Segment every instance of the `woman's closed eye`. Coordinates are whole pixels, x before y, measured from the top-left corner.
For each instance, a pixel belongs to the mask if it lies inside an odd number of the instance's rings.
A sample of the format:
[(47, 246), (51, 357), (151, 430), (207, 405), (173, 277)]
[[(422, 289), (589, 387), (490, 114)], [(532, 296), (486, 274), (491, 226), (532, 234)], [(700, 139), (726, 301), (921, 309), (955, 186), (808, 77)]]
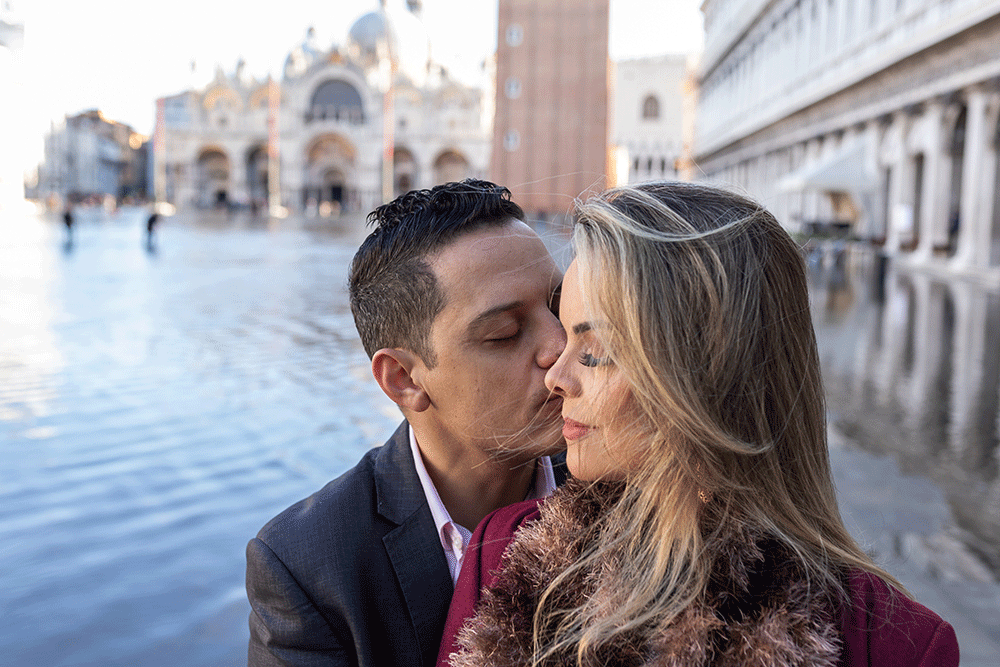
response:
[(589, 367), (595, 367), (607, 365), (611, 363), (610, 357), (598, 357), (588, 352), (582, 352), (579, 357), (579, 362), (583, 365)]

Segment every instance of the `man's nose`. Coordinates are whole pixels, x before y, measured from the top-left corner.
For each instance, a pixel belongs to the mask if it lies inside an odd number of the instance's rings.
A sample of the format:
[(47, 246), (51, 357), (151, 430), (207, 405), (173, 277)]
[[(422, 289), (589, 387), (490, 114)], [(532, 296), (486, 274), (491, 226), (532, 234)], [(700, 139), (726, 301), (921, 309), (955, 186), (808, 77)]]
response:
[(538, 365), (544, 369), (548, 369), (556, 362), (566, 345), (566, 335), (560, 322), (554, 315), (550, 315), (547, 319), (545, 328), (543, 332), (538, 357)]

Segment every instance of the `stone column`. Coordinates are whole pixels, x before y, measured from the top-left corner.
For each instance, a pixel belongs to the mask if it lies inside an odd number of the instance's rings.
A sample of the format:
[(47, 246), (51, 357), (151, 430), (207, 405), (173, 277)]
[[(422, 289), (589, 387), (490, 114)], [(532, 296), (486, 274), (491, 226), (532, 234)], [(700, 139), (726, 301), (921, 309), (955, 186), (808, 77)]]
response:
[(1000, 268), (1000, 90), (990, 93), (986, 124), (987, 152), (983, 178), (980, 182), (982, 187), (980, 212), (983, 217), (989, 236), (987, 263), (991, 268)]
[(230, 177), (231, 186), (229, 196), (231, 204), (248, 205), (250, 197), (248, 179), (247, 159), (246, 158), (249, 148), (246, 142), (234, 142), (230, 145), (232, 166)]
[(962, 180), (962, 192), (960, 204), (960, 222), (956, 253), (951, 263), (957, 268), (984, 267), (988, 264), (990, 245), (990, 225), (980, 200), (985, 183), (987, 146), (986, 119), (988, 99), (986, 93), (977, 86), (967, 91), (966, 98), (967, 115)]
[(902, 242), (910, 242), (913, 227), (912, 209), (906, 201), (902, 178), (906, 161), (905, 147), (906, 115), (901, 111), (894, 114), (890, 126), (884, 135), (882, 148), (884, 165), (891, 169), (888, 190), (888, 216), (886, 234), (886, 251), (891, 254), (899, 253)]
[(919, 257), (926, 260), (932, 256), (934, 244), (943, 236), (943, 240), (947, 241), (947, 209), (950, 161), (945, 159), (946, 141), (944, 137), (945, 111), (944, 102), (940, 99), (935, 99), (928, 102), (924, 114), (924, 121), (927, 125), (927, 140), (924, 146), (925, 154), (923, 188), (923, 199), (921, 207), (921, 220), (915, 222), (919, 235), (919, 242), (916, 253)]
[(282, 189), (282, 204), (294, 212), (303, 212), (305, 208), (302, 193), (304, 185), (304, 171), (307, 158), (306, 154), (307, 146), (306, 142), (298, 142), (282, 138), (280, 150), (281, 158), (280, 165), (281, 172), (279, 181)]

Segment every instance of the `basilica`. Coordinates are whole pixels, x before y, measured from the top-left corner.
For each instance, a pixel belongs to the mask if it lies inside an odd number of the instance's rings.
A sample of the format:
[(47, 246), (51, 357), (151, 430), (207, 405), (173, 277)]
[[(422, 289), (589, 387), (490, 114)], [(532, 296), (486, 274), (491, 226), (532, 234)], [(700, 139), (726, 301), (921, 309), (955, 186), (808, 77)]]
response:
[(405, 7), (384, 1), (377, 10), (364, 14), (353, 23), (343, 44), (317, 45), (313, 29), (288, 53), (280, 80), (259, 79), (248, 74), (242, 62), (229, 72), (218, 67), (214, 79), (204, 88), (159, 99), (154, 141), (156, 197), (179, 208), (244, 207), (257, 210), (264, 206), (312, 214), (371, 210), (387, 197), (416, 188), (469, 177), (485, 177), (489, 163), (493, 102), (487, 89), (460, 82), (431, 60), (427, 34), (421, 21), (421, 1), (407, 0)]

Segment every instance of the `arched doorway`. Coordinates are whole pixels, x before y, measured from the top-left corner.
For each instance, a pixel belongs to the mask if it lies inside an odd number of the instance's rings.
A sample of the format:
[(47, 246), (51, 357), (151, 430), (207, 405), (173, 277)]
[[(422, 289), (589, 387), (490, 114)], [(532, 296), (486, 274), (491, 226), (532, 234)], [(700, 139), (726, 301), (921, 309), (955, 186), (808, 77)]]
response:
[(220, 148), (205, 148), (198, 156), (196, 173), (197, 183), (197, 204), (202, 207), (212, 207), (223, 208), (228, 207), (230, 200), (230, 162), (228, 157)]
[(339, 168), (328, 168), (323, 175), (323, 181), (321, 202), (334, 203), (342, 207), (344, 200), (345, 183), (346, 181), (344, 173)]
[(356, 148), (345, 137), (335, 134), (326, 134), (315, 138), (306, 149), (304, 185), (302, 191), (302, 205), (304, 210), (310, 213), (314, 212), (350, 210), (354, 205), (352, 184), (356, 154)]
[(416, 161), (411, 151), (405, 148), (398, 147), (394, 149), (393, 160), (393, 170), (394, 196), (398, 196), (414, 189), (417, 179), (417, 168)]
[(467, 159), (459, 153), (452, 150), (441, 153), (434, 162), (434, 170), (435, 184), (457, 181), (461, 181), (469, 176), (469, 163)]

